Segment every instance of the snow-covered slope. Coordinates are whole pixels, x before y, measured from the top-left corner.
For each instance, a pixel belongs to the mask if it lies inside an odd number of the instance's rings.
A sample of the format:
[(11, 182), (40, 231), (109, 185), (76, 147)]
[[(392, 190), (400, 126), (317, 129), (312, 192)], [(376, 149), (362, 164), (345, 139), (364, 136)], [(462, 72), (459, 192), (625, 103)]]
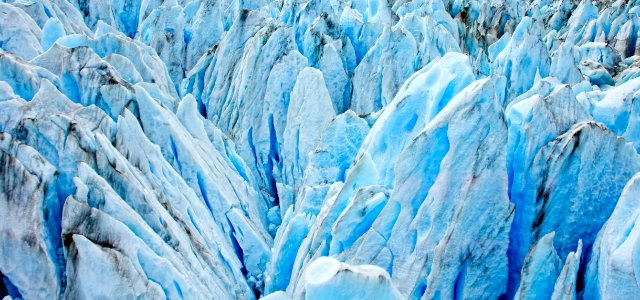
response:
[(640, 205), (640, 1), (540, 0), (126, 0), (1, 0), (0, 15), (0, 296), (9, 299), (182, 299), (632, 299), (640, 294), (640, 232), (637, 228)]

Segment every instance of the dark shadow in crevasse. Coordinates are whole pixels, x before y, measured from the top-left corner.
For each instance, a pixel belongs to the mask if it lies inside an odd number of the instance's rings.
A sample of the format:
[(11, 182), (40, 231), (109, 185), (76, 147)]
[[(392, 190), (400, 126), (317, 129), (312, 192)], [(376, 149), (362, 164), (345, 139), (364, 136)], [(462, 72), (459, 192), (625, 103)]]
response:
[(18, 290), (4, 274), (0, 272), (0, 299), (8, 295), (15, 299), (18, 298), (22, 298), (22, 297)]

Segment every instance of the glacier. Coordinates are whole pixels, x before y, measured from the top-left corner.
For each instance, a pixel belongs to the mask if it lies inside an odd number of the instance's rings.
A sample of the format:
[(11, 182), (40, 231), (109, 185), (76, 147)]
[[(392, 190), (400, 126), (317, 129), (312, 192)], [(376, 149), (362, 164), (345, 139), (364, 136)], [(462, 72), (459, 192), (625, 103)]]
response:
[(510, 299), (637, 299), (640, 295), (640, 0), (240, 0), (0, 0), (0, 299)]

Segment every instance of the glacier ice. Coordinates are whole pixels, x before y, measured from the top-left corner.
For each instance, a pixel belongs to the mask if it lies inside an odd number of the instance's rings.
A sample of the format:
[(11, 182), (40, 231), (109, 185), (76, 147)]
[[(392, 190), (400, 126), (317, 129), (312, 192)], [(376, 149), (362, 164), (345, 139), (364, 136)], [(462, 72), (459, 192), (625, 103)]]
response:
[(627, 299), (640, 295), (639, 237), (640, 140), (640, 0), (491, 0), (126, 0), (2, 0), (0, 8), (0, 299), (83, 299), (87, 298), (202, 299)]
[(626, 186), (610, 218), (600, 232), (594, 244), (592, 258), (588, 265), (587, 272), (586, 290), (592, 299), (612, 299), (638, 294), (639, 287), (636, 280), (638, 272), (638, 266), (635, 259), (637, 252), (637, 236), (634, 231), (639, 230), (636, 226), (638, 219), (637, 209), (634, 204), (637, 201), (634, 196), (638, 190), (638, 175), (635, 175)]
[(306, 271), (305, 283), (306, 291), (305, 299), (400, 299), (401, 296), (391, 283), (387, 273), (382, 269), (376, 266), (367, 265), (359, 266), (353, 266), (342, 263), (333, 258), (327, 257), (321, 257), (313, 262)]
[(544, 236), (532, 246), (524, 262), (522, 269), (522, 277), (520, 280), (520, 284), (516, 293), (513, 299), (550, 299), (553, 294), (555, 281), (560, 273), (560, 267), (561, 261), (554, 247), (553, 242), (555, 234), (552, 232)]

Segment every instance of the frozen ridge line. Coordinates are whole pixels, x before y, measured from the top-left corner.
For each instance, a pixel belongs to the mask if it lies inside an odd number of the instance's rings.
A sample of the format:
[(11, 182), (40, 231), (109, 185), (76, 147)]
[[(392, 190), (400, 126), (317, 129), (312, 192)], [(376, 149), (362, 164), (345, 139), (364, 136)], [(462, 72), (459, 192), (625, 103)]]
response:
[(0, 13), (0, 299), (16, 299), (631, 299), (640, 295), (640, 201), (640, 1), (516, 0), (164, 0), (1, 0)]

